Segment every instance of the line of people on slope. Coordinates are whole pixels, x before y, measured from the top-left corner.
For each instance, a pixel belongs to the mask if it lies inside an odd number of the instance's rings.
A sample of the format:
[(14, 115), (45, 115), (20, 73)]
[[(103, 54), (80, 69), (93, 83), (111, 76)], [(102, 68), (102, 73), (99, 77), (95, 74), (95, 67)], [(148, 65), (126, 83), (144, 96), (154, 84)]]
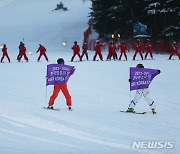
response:
[[(26, 48), (24, 43), (22, 42), (20, 42), (19, 49), (19, 53), (17, 57), (18, 62), (20, 62), (22, 57), (24, 57), (24, 58), (26, 61), (27, 63), (29, 60), (29, 59), (26, 53)], [(46, 49), (43, 45), (39, 44), (39, 48), (37, 49), (36, 53), (40, 52), (39, 56), (37, 60), (39, 62), (41, 58), (41, 56), (44, 56), (47, 62), (48, 60), (48, 58), (46, 54)], [(10, 63), (10, 58), (7, 51), (7, 47), (6, 44), (4, 44), (2, 50), (3, 54), (0, 62), (2, 63), (4, 58), (7, 57), (7, 58)]]
[[(108, 46), (108, 54), (106, 60), (111, 60), (112, 56), (114, 60), (121, 60), (123, 55), (124, 55), (126, 60), (127, 60), (127, 56), (126, 51), (127, 53), (127, 47), (124, 41), (122, 41), (117, 48), (113, 41), (111, 41)], [(87, 49), (88, 51), (88, 48), (87, 43), (84, 43), (82, 47), (82, 55), (80, 55), (80, 48), (76, 41), (74, 42), (74, 46), (72, 47), (73, 53), (71, 60), (72, 63), (76, 55), (78, 56), (80, 61), (82, 61), (83, 56), (85, 55), (87, 60), (89, 60)], [(103, 61), (102, 51), (102, 47), (105, 46), (105, 43), (103, 44), (98, 41), (100, 40), (97, 40), (94, 48), (95, 52), (95, 54), (93, 58), (93, 61), (96, 61), (97, 56), (99, 56), (100, 60)], [(26, 48), (24, 43), (22, 42), (20, 42), (19, 49), (19, 54), (17, 57), (18, 62), (20, 62), (23, 56), (27, 63), (29, 60), (26, 54)], [(139, 39), (138, 38), (135, 44), (135, 52), (133, 56), (133, 60), (135, 60), (138, 53), (139, 54), (140, 54), (142, 60), (143, 60), (143, 56), (142, 45)], [(178, 51), (178, 44), (176, 41), (173, 41), (172, 45), (171, 43), (171, 53), (169, 57), (169, 59), (171, 59), (173, 55), (177, 55), (179, 58), (180, 60), (180, 54)], [(148, 55), (149, 53), (151, 57), (151, 59), (153, 59), (152, 50), (152, 45), (149, 39), (147, 39), (147, 41), (145, 45), (146, 51), (144, 59), (146, 59)], [(46, 49), (43, 45), (39, 44), (39, 47), (36, 53), (40, 52), (40, 54), (37, 60), (39, 62), (41, 58), (41, 56), (44, 56), (47, 62), (48, 60), (48, 58), (46, 54)], [(7, 51), (7, 47), (6, 44), (4, 44), (2, 50), (3, 54), (0, 62), (2, 63), (5, 56), (6, 57), (10, 63), (10, 58)], [(116, 52), (117, 51), (120, 50), (120, 54), (119, 59)]]
[[(126, 62), (127, 60), (127, 47), (124, 41), (122, 41), (116, 48), (116, 46), (113, 41), (110, 41), (109, 45), (108, 46), (108, 54), (106, 60), (111, 60), (112, 56), (114, 60), (121, 60), (123, 55), (125, 56)], [(140, 55), (142, 60), (147, 59), (147, 58), (149, 54), (152, 60), (153, 58), (152, 49), (152, 45), (149, 38), (148, 40), (147, 38), (147, 43), (146, 41), (145, 46), (146, 52), (144, 58), (143, 57), (143, 50), (142, 45), (139, 38), (137, 40), (134, 46), (135, 47), (135, 51), (133, 56), (133, 60), (136, 60), (137, 53), (138, 54)], [(75, 40), (74, 45), (72, 48), (73, 52), (73, 55), (71, 59), (71, 61), (72, 63), (76, 55), (78, 56), (80, 61), (82, 61), (83, 56), (86, 55), (86, 59), (88, 60), (87, 46), (87, 43), (84, 43), (82, 49), (83, 51), (81, 56), (80, 53), (80, 48), (76, 41)], [(95, 54), (93, 57), (93, 61), (96, 61), (97, 56), (99, 56), (100, 60), (103, 61), (102, 50), (102, 48), (105, 44), (100, 43), (98, 39), (94, 48), (95, 52)], [(171, 59), (173, 55), (177, 55), (179, 58), (180, 60), (180, 54), (178, 51), (178, 43), (174, 41), (173, 42), (171, 45), (171, 53), (169, 57), (169, 59)], [(116, 51), (120, 51), (120, 55), (118, 59), (118, 57)]]

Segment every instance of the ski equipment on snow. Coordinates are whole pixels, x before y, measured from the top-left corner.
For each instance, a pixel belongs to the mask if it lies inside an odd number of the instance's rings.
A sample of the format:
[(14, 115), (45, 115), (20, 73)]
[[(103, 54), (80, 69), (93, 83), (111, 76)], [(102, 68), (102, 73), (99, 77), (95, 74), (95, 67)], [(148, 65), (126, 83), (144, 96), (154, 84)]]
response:
[(119, 111), (122, 112), (127, 113), (140, 114), (146, 114), (146, 112), (133, 112), (123, 111)]
[(52, 108), (44, 107), (44, 109), (52, 110), (59, 111), (60, 111), (60, 108)]

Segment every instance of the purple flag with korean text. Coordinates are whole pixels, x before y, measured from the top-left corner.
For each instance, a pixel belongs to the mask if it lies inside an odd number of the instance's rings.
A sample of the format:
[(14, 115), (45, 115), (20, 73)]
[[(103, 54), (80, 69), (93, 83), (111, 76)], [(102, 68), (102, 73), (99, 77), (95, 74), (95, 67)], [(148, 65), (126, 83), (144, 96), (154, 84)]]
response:
[(141, 68), (134, 67), (130, 67), (130, 91), (135, 90), (148, 88), (149, 86), (149, 85), (155, 76), (159, 74), (159, 73), (158, 69)]
[(59, 84), (63, 84), (67, 83), (69, 78), (74, 72), (75, 71), (74, 66), (65, 65), (61, 64), (51, 64), (47, 65), (47, 75), (46, 86), (50, 85)]

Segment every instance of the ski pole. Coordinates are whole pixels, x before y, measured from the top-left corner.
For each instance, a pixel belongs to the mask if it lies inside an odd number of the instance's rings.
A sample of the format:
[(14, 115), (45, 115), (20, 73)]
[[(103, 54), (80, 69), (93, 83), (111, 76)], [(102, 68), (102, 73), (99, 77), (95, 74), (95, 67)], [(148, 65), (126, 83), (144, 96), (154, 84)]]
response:
[(171, 45), (175, 51), (175, 47), (171, 42)]

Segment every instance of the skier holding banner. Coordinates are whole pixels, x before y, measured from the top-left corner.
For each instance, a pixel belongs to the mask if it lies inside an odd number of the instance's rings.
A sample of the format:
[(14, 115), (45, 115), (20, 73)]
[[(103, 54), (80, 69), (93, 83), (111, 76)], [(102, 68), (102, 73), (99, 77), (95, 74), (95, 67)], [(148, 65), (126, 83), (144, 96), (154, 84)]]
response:
[[(73, 66), (64, 65), (64, 59), (60, 58), (57, 61), (58, 64), (60, 64), (62, 65), (57, 66), (57, 64), (50, 64), (54, 66), (53, 68), (52, 66), (52, 71), (48, 72), (47, 73), (47, 81), (48, 81), (49, 78), (49, 82), (47, 82), (47, 86), (48, 85), (54, 85), (54, 88), (53, 93), (50, 98), (48, 104), (49, 104), (47, 108), (50, 109), (54, 109), (53, 104), (54, 106), (54, 102), (58, 95), (60, 91), (61, 90), (66, 99), (66, 103), (68, 107), (69, 110), (73, 110), (71, 109), (72, 103), (71, 96), (68, 90), (67, 83), (68, 80), (70, 76), (74, 73), (75, 69)], [(54, 75), (56, 76), (51, 76)], [(69, 69), (69, 73), (68, 71)]]
[[(129, 107), (127, 111), (125, 112), (129, 112), (136, 113), (134, 110), (134, 108), (141, 98), (143, 94), (147, 102), (151, 108), (153, 114), (156, 114), (154, 101), (152, 99), (149, 92), (148, 87), (152, 80), (156, 75), (160, 74), (161, 71), (156, 69), (145, 69), (143, 65), (144, 64), (138, 64), (135, 69), (137, 70), (133, 73), (129, 72), (134, 75), (130, 75), (130, 77), (129, 81), (131, 85), (130, 90), (136, 90), (136, 92), (135, 96), (131, 101), (129, 105)], [(142, 70), (144, 69), (145, 71)], [(140, 84), (141, 82), (141, 86)]]

